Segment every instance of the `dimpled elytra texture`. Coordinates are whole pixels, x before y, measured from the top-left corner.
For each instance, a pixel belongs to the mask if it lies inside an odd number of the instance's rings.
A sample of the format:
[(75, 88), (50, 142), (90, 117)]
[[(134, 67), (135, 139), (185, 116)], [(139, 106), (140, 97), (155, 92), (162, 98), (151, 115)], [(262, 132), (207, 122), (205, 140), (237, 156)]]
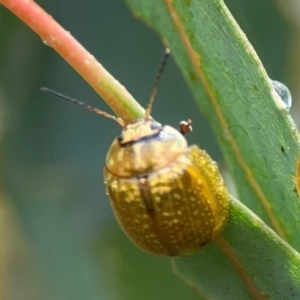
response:
[[(106, 167), (104, 171), (105, 179), (112, 206), (118, 221), (125, 232), (136, 245), (145, 251), (155, 255), (170, 256), (184, 256), (193, 254), (220, 234), (226, 223), (229, 211), (229, 195), (216, 164), (205, 151), (200, 149), (196, 146), (182, 147), (182, 140), (178, 145), (174, 141), (178, 131), (171, 127), (165, 125), (163, 134), (126, 147), (119, 147), (122, 152), (122, 158), (132, 156), (140, 161), (145, 152), (148, 156), (143, 158), (149, 163), (143, 164), (143, 170), (148, 172), (141, 173), (142, 177), (137, 175), (124, 177), (118, 175), (114, 157), (118, 157), (117, 145), (113, 143), (111, 152), (113, 156), (108, 155), (107, 161), (114, 171)], [(168, 139), (174, 139), (164, 151), (169, 155), (162, 155), (164, 160), (169, 156), (171, 161), (157, 164), (152, 168), (153, 160), (149, 158), (150, 152), (145, 150), (160, 148), (160, 143), (153, 148), (153, 142), (161, 141), (164, 145)], [(181, 149), (176, 155), (172, 155), (171, 147), (175, 150)], [(121, 173), (128, 174), (128, 167), (125, 171), (120, 167)], [(123, 161), (124, 165), (134, 163), (129, 161)], [(135, 151), (141, 151), (139, 156)], [(160, 149), (156, 153), (163, 153)], [(127, 155), (123, 153), (125, 148)], [(179, 140), (183, 138), (181, 134)]]

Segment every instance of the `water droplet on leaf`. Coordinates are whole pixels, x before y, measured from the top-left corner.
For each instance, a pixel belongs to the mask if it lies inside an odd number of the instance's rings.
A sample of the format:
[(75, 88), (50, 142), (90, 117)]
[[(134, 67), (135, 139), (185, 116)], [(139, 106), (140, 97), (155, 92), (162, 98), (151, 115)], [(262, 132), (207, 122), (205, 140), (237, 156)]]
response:
[(275, 90), (280, 97), (285, 106), (287, 110), (290, 110), (292, 103), (292, 97), (290, 91), (287, 86), (280, 82), (279, 81), (271, 80)]

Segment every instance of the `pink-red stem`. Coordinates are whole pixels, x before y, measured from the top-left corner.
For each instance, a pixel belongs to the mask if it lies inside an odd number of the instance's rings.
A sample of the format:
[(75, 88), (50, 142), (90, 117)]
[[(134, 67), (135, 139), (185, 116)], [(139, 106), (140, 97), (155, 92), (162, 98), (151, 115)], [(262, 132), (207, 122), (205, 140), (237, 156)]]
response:
[(108, 104), (114, 111), (121, 118), (127, 123), (131, 122), (136, 118), (144, 116), (144, 109), (139, 105), (122, 85), (108, 73), (98, 61), (83, 47), (76, 40), (69, 32), (65, 30), (48, 14), (32, 0), (0, 0), (3, 5), (18, 17), (34, 31), (39, 35), (43, 42), (54, 49), (77, 71)]

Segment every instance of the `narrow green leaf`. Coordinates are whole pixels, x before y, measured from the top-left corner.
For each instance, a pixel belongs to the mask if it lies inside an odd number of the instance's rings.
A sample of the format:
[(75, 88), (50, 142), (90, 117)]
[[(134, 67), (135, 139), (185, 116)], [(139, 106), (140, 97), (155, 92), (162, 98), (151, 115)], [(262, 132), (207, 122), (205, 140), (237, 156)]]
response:
[(210, 299), (275, 299), (281, 300), (286, 299), (300, 299), (300, 254), (281, 239), (276, 234), (248, 209), (237, 200), (231, 199), (231, 213), (228, 225), (222, 235), (221, 239), (210, 245), (195, 255), (184, 258), (174, 259), (173, 263), (176, 273), (191, 285), (197, 288), (206, 297)]
[[(182, 72), (194, 96), (199, 107), (207, 117), (214, 131), (236, 184), (241, 200), (296, 249), (300, 249), (300, 241), (298, 234), (300, 227), (299, 217), (300, 203), (295, 190), (296, 165), (299, 154), (299, 137), (292, 120), (272, 85), (255, 52), (221, 0), (127, 0), (134, 14), (158, 31), (172, 51), (172, 55)], [(229, 222), (222, 236), (202, 251), (194, 256), (174, 260), (175, 271), (181, 275), (185, 281), (197, 288), (202, 296), (211, 299), (297, 299), (300, 295), (300, 256), (295, 250), (281, 239), (264, 223), (239, 202), (232, 199)]]
[(300, 203), (297, 195), (294, 191), (295, 185), (293, 178), (295, 175), (297, 158), (299, 154), (299, 143), (298, 134), (290, 117), (272, 86), (267, 75), (253, 49), (221, 0), (194, 0), (190, 1), (174, 0), (153, 0), (149, 1), (133, 0), (127, 1), (136, 14), (160, 33), (171, 49), (173, 57), (182, 71), (190, 87), (198, 105), (205, 114), (214, 130), (226, 160), (232, 172), (240, 197), (246, 205), (256, 213), (281, 236), (297, 249), (300, 249), (300, 241), (298, 234), (300, 227), (299, 217)]

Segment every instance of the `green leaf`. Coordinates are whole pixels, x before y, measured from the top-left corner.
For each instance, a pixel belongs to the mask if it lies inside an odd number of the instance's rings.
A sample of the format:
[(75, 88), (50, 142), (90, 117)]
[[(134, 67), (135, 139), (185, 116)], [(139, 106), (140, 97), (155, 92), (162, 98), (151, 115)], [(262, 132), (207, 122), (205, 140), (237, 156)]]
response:
[(298, 299), (300, 296), (300, 254), (281, 239), (264, 223), (242, 204), (239, 201), (231, 198), (231, 213), (228, 225), (220, 238), (210, 245), (195, 255), (184, 258), (174, 259), (173, 263), (176, 273), (191, 285), (197, 288), (206, 298), (213, 299), (252, 299), (276, 299)]
[(159, 31), (171, 49), (173, 57), (183, 73), (200, 108), (205, 114), (214, 130), (226, 160), (232, 172), (240, 197), (246, 205), (257, 214), (278, 233), (283, 236), (296, 248), (300, 250), (300, 240), (298, 234), (300, 227), (299, 217), (300, 203), (294, 191), (295, 185), (293, 179), (295, 175), (297, 158), (299, 154), (299, 139), (294, 125), (288, 113), (280, 104), (280, 100), (273, 88), (256, 54), (224, 5), (221, 0), (195, 0), (189, 1), (173, 0), (159, 0), (151, 1), (127, 0), (135, 14)]
[[(298, 196), (295, 192), (295, 183), (297, 159), (299, 155), (299, 136), (292, 119), (279, 98), (254, 50), (221, 0), (127, 0), (134, 14), (140, 18), (159, 33), (169, 47), (191, 90), (201, 111), (206, 115), (213, 129), (236, 184), (240, 199), (295, 249), (300, 249), (300, 241), (298, 234), (300, 229), (299, 214), (300, 209)], [(298, 253), (277, 236), (263, 223), (240, 204), (233, 202), (229, 222), (220, 240), (193, 257), (175, 260), (175, 267), (192, 286), (197, 286), (204, 296), (225, 299), (246, 299), (250, 297), (261, 299), (268, 294), (271, 299), (296, 299), (299, 294), (300, 284), (296, 277), (299, 272), (300, 262)], [(224, 252), (224, 246), (237, 259), (237, 265), (233, 267), (232, 262)]]

